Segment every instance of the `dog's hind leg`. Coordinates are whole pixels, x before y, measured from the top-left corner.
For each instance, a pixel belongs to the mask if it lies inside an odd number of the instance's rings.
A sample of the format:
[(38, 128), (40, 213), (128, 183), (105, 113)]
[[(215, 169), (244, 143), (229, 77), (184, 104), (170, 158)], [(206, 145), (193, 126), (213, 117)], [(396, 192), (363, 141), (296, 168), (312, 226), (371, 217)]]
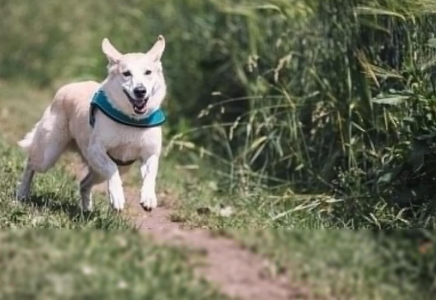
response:
[(103, 178), (93, 171), (89, 170), (87, 175), (86, 175), (84, 179), (81, 180), (80, 184), (80, 188), (81, 202), (83, 211), (87, 212), (88, 211), (92, 211), (93, 206), (92, 197), (91, 191), (93, 186), (100, 183), (104, 181), (104, 178)]
[(35, 172), (30, 166), (28, 161), (27, 161), (25, 169), (23, 173), (21, 181), (16, 194), (16, 200), (20, 201), (28, 197), (28, 196), (30, 192), (31, 183)]
[(17, 190), (16, 199), (25, 199), (29, 194), (32, 180), (35, 172), (45, 172), (54, 165), (70, 141), (71, 139), (68, 129), (68, 121), (65, 114), (60, 110), (50, 106), (46, 110), (42, 118), (19, 144), (27, 153), (28, 157), (27, 162), (20, 185)]
[(46, 109), (42, 118), (35, 127), (19, 144), (19, 145), (25, 149), (28, 154), (30, 167), (37, 172), (45, 172), (53, 166), (59, 158), (71, 140), (68, 126), (69, 126), (67, 117), (65, 113), (61, 108), (59, 103), (54, 103)]
[(16, 193), (16, 200), (22, 200), (28, 197), (30, 192), (31, 184), (32, 180), (34, 176), (35, 172), (45, 172), (54, 165), (62, 153), (66, 146), (68, 142), (64, 140), (59, 140), (48, 146), (46, 145), (44, 149), (38, 149), (39, 153), (36, 155), (29, 154), (29, 158), (27, 160), (25, 168), (23, 172), (22, 178)]

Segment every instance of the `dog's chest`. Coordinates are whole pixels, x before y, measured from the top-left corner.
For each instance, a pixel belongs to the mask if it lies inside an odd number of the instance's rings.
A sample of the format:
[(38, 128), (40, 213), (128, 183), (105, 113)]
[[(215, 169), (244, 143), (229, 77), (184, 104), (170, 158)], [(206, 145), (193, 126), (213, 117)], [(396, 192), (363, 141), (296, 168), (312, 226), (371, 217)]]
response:
[(146, 157), (153, 154), (159, 154), (161, 147), (161, 127), (146, 129), (131, 128), (120, 124), (119, 128), (113, 128), (113, 130), (105, 131), (101, 137), (107, 152), (111, 157), (121, 161), (128, 161), (135, 160)]
[(141, 128), (133, 127), (117, 123), (110, 119), (104, 115), (98, 115), (99, 118), (92, 130), (92, 134), (103, 146), (108, 154), (114, 159), (124, 162), (146, 158), (151, 155), (155, 154), (159, 155), (161, 150), (162, 138), (161, 127)]

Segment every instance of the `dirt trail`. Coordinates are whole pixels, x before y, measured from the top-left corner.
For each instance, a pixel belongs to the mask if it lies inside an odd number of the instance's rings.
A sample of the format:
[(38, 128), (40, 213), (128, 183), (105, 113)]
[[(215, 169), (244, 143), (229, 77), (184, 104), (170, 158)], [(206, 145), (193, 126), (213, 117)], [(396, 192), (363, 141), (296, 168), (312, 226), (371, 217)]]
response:
[(275, 278), (271, 278), (267, 271), (268, 263), (265, 259), (242, 248), (237, 242), (227, 238), (222, 237), (212, 236), (208, 231), (200, 229), (191, 230), (182, 228), (179, 224), (170, 221), (171, 208), (163, 206), (158, 208), (151, 213), (146, 215), (136, 217), (135, 221), (139, 229), (152, 235), (155, 240), (162, 241), (172, 245), (181, 246), (195, 249), (204, 252), (206, 256), (205, 265), (199, 267), (197, 271), (208, 280), (213, 283), (216, 283), (222, 293), (231, 296), (241, 299), (303, 299), (305, 292), (301, 289), (291, 288), (285, 275), (281, 275)]
[[(302, 287), (290, 286), (286, 273), (272, 277), (268, 271), (269, 262), (264, 258), (245, 249), (237, 242), (229, 238), (214, 236), (207, 230), (183, 228), (182, 224), (171, 221), (170, 216), (172, 211), (171, 203), (178, 200), (170, 199), (168, 195), (160, 194), (158, 198), (160, 206), (149, 213), (144, 212), (138, 202), (139, 192), (138, 188), (125, 187), (125, 192), (127, 203), (127, 213), (140, 231), (150, 235), (155, 241), (168, 245), (189, 248), (204, 254), (204, 264), (200, 264), (194, 272), (205, 278), (219, 289), (224, 294), (239, 299), (259, 300), (308, 299), (308, 290)], [(72, 170), (78, 178), (84, 177), (85, 169), (79, 169), (71, 164)], [(104, 192), (105, 187), (101, 185), (94, 190)]]

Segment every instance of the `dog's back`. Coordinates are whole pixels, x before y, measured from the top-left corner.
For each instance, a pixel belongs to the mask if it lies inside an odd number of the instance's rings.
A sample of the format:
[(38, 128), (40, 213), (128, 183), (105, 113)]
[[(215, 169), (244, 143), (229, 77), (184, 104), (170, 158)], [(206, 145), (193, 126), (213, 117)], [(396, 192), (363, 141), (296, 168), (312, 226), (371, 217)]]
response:
[[(68, 84), (60, 88), (57, 92), (51, 104), (45, 111), (42, 118), (26, 136), (18, 144), (29, 154), (29, 162), (32, 168), (37, 171), (43, 172), (50, 168), (57, 160), (71, 140), (75, 139), (77, 143), (85, 142), (89, 134), (89, 105), (92, 95), (96, 92), (100, 85), (99, 83), (92, 81), (81, 82)], [(80, 136), (71, 136), (75, 132), (81, 132)]]

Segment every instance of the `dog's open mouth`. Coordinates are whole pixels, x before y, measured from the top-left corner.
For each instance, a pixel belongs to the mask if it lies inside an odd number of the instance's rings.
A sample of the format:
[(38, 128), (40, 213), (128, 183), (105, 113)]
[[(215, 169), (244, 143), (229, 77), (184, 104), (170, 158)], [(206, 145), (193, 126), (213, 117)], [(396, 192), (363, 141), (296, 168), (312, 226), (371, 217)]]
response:
[(144, 114), (146, 110), (146, 104), (148, 99), (146, 100), (140, 104), (133, 104), (133, 108), (136, 114)]
[(147, 109), (147, 103), (149, 99), (148, 97), (146, 98), (139, 99), (131, 97), (129, 93), (123, 89), (123, 91), (131, 103), (133, 107), (134, 112), (139, 115), (141, 115), (145, 113)]

